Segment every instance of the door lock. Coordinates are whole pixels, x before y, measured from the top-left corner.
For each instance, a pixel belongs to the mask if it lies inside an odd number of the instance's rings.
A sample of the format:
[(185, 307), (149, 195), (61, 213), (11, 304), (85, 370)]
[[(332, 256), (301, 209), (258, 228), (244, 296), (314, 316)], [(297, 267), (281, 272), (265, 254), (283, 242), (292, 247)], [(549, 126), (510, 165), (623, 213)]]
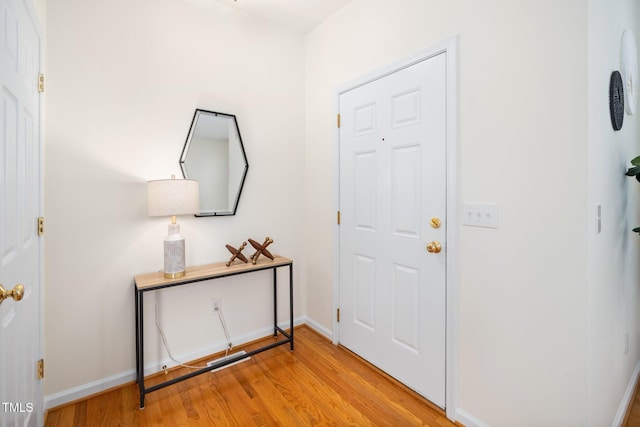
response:
[(436, 241), (433, 241), (426, 246), (427, 251), (431, 253), (440, 253), (442, 248), (440, 242)]
[(22, 284), (18, 284), (10, 291), (6, 290), (0, 283), (0, 304), (7, 298), (12, 298), (16, 301), (20, 301), (23, 297), (24, 293), (24, 287)]
[(435, 218), (431, 218), (430, 223), (431, 227), (435, 229), (437, 229), (441, 227), (441, 221), (439, 218), (433, 217)]

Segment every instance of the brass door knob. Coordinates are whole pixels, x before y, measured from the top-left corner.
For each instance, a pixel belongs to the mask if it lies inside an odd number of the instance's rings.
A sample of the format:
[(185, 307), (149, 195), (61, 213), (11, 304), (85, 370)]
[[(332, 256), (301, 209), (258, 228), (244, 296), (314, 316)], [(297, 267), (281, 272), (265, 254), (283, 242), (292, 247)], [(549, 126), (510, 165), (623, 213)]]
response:
[(440, 253), (442, 248), (440, 243), (437, 241), (433, 241), (426, 246), (427, 251), (431, 253)]
[(22, 284), (18, 284), (10, 291), (5, 290), (5, 289), (0, 283), (0, 304), (6, 299), (12, 297), (15, 301), (19, 301), (23, 298), (24, 292), (24, 287)]

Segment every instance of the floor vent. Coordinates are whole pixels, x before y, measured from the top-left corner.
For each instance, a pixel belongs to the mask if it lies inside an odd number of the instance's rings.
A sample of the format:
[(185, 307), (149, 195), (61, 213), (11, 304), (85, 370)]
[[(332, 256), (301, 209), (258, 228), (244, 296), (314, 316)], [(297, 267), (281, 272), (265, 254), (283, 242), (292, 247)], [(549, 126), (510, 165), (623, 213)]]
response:
[[(211, 366), (218, 363), (228, 359), (232, 359), (238, 356), (247, 354), (246, 353), (246, 351), (242, 350), (238, 352), (233, 354), (232, 354), (207, 362), (207, 366)], [(238, 360), (229, 364), (212, 370), (211, 372), (215, 372), (217, 371), (242, 362), (248, 361), (251, 358), (250, 357), (239, 360)]]

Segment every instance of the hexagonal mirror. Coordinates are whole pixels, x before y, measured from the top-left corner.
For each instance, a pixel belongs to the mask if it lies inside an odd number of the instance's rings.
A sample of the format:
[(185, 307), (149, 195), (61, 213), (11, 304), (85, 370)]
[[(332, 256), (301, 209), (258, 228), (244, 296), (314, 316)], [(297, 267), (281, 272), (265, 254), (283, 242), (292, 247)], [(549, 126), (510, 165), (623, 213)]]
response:
[(180, 165), (185, 178), (199, 181), (201, 213), (196, 216), (212, 216), (235, 215), (248, 168), (248, 163), (235, 115), (196, 109), (182, 153), (180, 159)]

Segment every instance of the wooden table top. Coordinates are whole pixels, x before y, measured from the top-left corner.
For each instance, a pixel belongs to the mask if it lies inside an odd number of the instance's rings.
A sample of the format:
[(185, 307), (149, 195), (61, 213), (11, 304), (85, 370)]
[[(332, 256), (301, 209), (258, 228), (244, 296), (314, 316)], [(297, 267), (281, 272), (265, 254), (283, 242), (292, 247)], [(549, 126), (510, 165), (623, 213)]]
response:
[(275, 267), (292, 264), (293, 260), (275, 254), (273, 261), (265, 257), (260, 257), (255, 265), (250, 262), (246, 263), (237, 260), (228, 267), (225, 265), (226, 261), (216, 263), (197, 266), (187, 267), (185, 276), (179, 278), (171, 279), (164, 278), (163, 272), (155, 272), (138, 275), (134, 277), (135, 284), (138, 290), (155, 287), (194, 281), (212, 279), (219, 277)]

